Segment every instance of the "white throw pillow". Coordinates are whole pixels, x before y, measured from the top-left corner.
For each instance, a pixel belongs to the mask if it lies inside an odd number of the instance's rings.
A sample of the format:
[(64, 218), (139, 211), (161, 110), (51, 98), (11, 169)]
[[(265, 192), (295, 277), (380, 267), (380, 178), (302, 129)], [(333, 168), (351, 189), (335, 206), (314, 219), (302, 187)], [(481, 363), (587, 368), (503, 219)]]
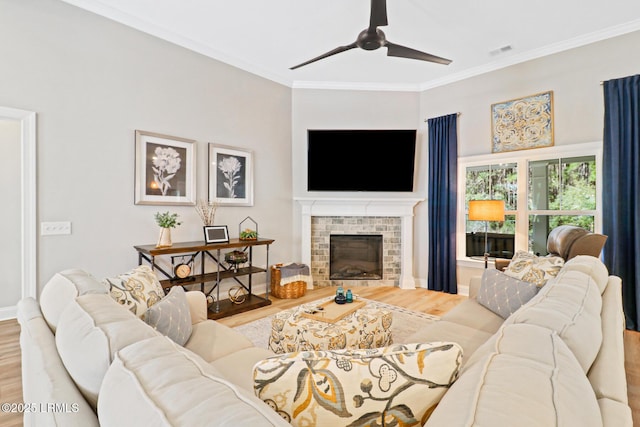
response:
[(192, 333), (191, 314), (190, 316), (189, 306), (184, 289), (180, 286), (173, 286), (168, 294), (164, 298), (147, 310), (143, 316), (143, 320), (159, 332), (168, 337), (178, 344), (183, 346), (188, 340)]
[(536, 284), (519, 280), (494, 269), (486, 269), (483, 274), (481, 284), (476, 298), (478, 303), (505, 319), (508, 317), (535, 296), (539, 289)]
[(146, 265), (142, 265), (134, 269), (112, 278), (107, 278), (102, 281), (109, 287), (111, 295), (115, 300), (140, 317), (154, 304), (158, 302), (164, 296), (164, 292), (157, 277), (151, 268)]
[(539, 287), (544, 286), (548, 280), (556, 276), (564, 264), (564, 260), (560, 257), (556, 256), (552, 256), (540, 257), (524, 251), (517, 251), (504, 272), (505, 274), (523, 281), (534, 283)]
[(257, 396), (270, 406), (287, 421), (295, 426), (317, 425), (322, 426), (347, 425), (423, 425), (441, 398), (456, 379), (462, 359), (462, 349), (458, 344), (449, 342), (436, 342), (432, 343), (398, 345), (367, 350), (307, 351), (291, 353), (262, 360), (254, 366), (254, 388)]

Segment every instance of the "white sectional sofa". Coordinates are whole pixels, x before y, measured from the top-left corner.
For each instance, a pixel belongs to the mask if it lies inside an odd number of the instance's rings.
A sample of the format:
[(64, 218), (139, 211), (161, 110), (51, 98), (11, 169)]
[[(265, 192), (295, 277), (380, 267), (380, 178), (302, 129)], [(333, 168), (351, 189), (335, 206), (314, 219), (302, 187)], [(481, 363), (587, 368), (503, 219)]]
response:
[(629, 427), (633, 425), (628, 399), (624, 362), (624, 316), (622, 307), (620, 278), (609, 275), (601, 261), (591, 256), (576, 256), (564, 265), (555, 279), (549, 281), (533, 298), (505, 320), (476, 301), (476, 295), (480, 286), (480, 278), (471, 279), (469, 298), (450, 311), (438, 322), (428, 325), (410, 337), (409, 341), (436, 341), (445, 338), (458, 343), (464, 348), (465, 362), (458, 379), (444, 396), (426, 424), (430, 427), (451, 426), (532, 426), (585, 426)]
[[(24, 401), (31, 402), (67, 404), (69, 410), (25, 413), (25, 425), (48, 426), (268, 426), (289, 425), (254, 394), (252, 368), (256, 362), (273, 355), (269, 350), (256, 348), (243, 336), (216, 322), (206, 319), (206, 303), (201, 293), (188, 293), (193, 326), (192, 338), (182, 347), (163, 336), (114, 301), (98, 281), (83, 271), (73, 270), (56, 274), (44, 288), (39, 303), (30, 298), (19, 303), (22, 356)], [(627, 400), (623, 344), (623, 320), (620, 279), (610, 275), (599, 259), (581, 255), (566, 263), (556, 278), (548, 283), (536, 296), (505, 320), (476, 302), (474, 295), (479, 283), (474, 280), (471, 297), (438, 321), (418, 331), (409, 342), (455, 341), (464, 348), (464, 362), (459, 378), (446, 393), (425, 425), (432, 427), (483, 426), (501, 427), (524, 426), (603, 426), (621, 427), (632, 426), (631, 413)]]
[(56, 404), (63, 410), (25, 412), (25, 426), (188, 426), (216, 426), (231, 425), (274, 426), (289, 425), (253, 393), (252, 368), (256, 362), (274, 354), (270, 350), (254, 347), (246, 337), (219, 323), (207, 319), (206, 298), (201, 292), (187, 292), (193, 330), (184, 347), (178, 345), (152, 328), (112, 298), (103, 284), (82, 270), (69, 270), (57, 274), (45, 285), (39, 303), (30, 297), (19, 302), (18, 317), (21, 327), (23, 390), (24, 401), (31, 403)]

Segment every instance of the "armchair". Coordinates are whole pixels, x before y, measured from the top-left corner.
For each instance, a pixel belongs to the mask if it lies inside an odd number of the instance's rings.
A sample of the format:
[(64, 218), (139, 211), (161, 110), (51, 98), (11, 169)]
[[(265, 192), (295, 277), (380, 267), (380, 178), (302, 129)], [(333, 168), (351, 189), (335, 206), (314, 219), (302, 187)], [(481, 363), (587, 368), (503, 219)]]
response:
[[(590, 255), (598, 258), (608, 237), (604, 235), (591, 232), (580, 227), (569, 225), (565, 225), (554, 228), (550, 233), (547, 240), (547, 250), (550, 255), (559, 256), (567, 261), (578, 255)], [(507, 259), (495, 259), (495, 268), (503, 272), (511, 261)]]

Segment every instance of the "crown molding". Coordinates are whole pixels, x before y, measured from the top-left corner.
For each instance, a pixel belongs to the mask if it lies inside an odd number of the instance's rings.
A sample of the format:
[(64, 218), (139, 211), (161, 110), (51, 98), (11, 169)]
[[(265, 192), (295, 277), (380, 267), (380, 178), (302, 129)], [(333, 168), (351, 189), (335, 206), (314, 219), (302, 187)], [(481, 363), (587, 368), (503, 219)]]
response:
[(292, 85), (292, 89), (311, 89), (334, 90), (376, 91), (414, 92), (418, 92), (421, 90), (419, 84), (385, 83), (357, 82), (344, 82), (310, 81), (294, 81)]
[(510, 56), (502, 60), (493, 62), (482, 66), (472, 68), (463, 72), (454, 74), (443, 78), (425, 82), (420, 85), (420, 91), (423, 91), (452, 83), (528, 61), (587, 45), (640, 30), (640, 19), (623, 24), (611, 27), (550, 45), (541, 48)]

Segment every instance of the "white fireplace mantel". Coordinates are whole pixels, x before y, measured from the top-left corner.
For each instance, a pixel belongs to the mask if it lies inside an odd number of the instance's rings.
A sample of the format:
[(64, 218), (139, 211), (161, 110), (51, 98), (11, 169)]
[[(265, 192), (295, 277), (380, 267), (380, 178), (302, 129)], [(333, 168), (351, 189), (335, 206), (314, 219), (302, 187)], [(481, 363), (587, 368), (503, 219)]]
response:
[(416, 280), (413, 276), (413, 225), (414, 207), (425, 199), (413, 198), (323, 198), (301, 197), (295, 199), (301, 206), (301, 242), (302, 246), (301, 251), (302, 262), (311, 265), (311, 218), (315, 216), (366, 216), (401, 217), (401, 272), (398, 286), (403, 289), (415, 289)]

